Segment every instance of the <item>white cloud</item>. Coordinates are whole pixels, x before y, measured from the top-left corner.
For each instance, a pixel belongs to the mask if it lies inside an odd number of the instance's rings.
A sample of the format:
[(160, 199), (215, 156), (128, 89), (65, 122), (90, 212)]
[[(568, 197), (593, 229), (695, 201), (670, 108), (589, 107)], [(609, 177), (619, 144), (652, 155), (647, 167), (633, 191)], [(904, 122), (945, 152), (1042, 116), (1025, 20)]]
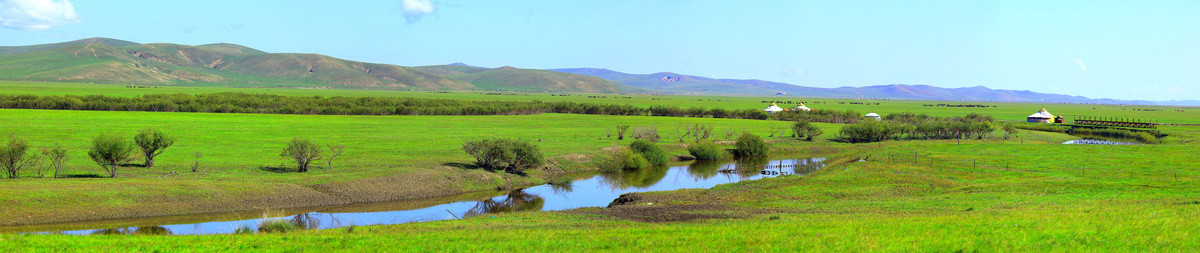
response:
[(1073, 59), (1073, 61), (1077, 63), (1079, 66), (1081, 70), (1081, 71), (1085, 72), (1087, 71), (1087, 67), (1084, 63), (1083, 60), (1079, 59)]
[(431, 14), (436, 11), (434, 5), (428, 0), (402, 0), (401, 5), (406, 22), (410, 24), (420, 21), (421, 18), (426, 15)]
[(31, 31), (39, 31), (46, 30), (54, 26), (58, 26), (77, 23), (79, 22), (73, 6), (69, 0), (0, 0), (0, 25), (7, 28)]

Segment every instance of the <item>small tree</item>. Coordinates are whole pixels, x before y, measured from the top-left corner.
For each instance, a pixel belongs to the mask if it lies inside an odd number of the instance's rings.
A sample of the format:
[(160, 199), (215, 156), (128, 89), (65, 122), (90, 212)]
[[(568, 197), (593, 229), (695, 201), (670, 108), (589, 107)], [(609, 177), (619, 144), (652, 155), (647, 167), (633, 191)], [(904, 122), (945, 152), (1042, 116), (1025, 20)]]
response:
[(1001, 125), (1005, 133), (1005, 137), (1004, 137), (1006, 140), (1010, 138), (1010, 135), (1013, 135), (1018, 132), (1014, 124), (1010, 123), (1005, 123)]
[(755, 157), (766, 156), (769, 148), (761, 138), (756, 135), (748, 133), (743, 133), (738, 139), (735, 144), (736, 148), (735, 151), (738, 156), (743, 157)]
[(193, 155), (194, 159), (194, 163), (192, 167), (192, 172), (198, 172), (200, 165), (199, 161), (202, 156), (203, 156), (201, 152), (202, 151), (196, 150)]
[(618, 136), (618, 140), (623, 140), (625, 134), (630, 127), (629, 125), (617, 125), (616, 128)]
[(819, 128), (806, 121), (797, 121), (792, 127), (793, 133), (793, 137), (799, 139), (803, 139), (811, 142), (814, 138), (823, 134), (823, 131)]
[(297, 172), (307, 172), (310, 165), (313, 161), (322, 160), (322, 150), (320, 146), (307, 139), (301, 138), (295, 138), (282, 150), (281, 156), (293, 159), (297, 164)]
[(342, 154), (344, 150), (345, 146), (341, 145), (329, 144), (327, 144), (327, 148), (330, 150), (329, 154), (330, 154), (329, 158), (327, 160), (327, 164), (326, 168), (331, 169), (333, 168), (332, 165), (334, 159)]
[(65, 162), (68, 158), (66, 149), (60, 145), (56, 144), (56, 145), (50, 148), (42, 150), (42, 154), (50, 161), (49, 167), (53, 172), (55, 178), (61, 177), (61, 170)]
[(144, 165), (147, 167), (153, 167), (154, 158), (162, 153), (175, 142), (175, 139), (161, 132), (151, 128), (145, 128), (147, 129), (140, 130), (134, 138), (135, 142), (140, 149), (145, 160)]
[(9, 178), (14, 179), (20, 175), (20, 171), (24, 168), (32, 166), (37, 166), (38, 161), (36, 156), (26, 155), (29, 148), (28, 142), (23, 139), (18, 138), (14, 136), (10, 136), (7, 145), (0, 146), (0, 169), (2, 169)]
[(115, 177), (120, 166), (133, 158), (133, 153), (134, 145), (129, 142), (123, 137), (118, 134), (115, 133), (111, 134), (106, 134), (98, 136), (93, 139), (92, 146), (88, 153), (90, 158), (100, 166), (108, 173), (110, 177)]

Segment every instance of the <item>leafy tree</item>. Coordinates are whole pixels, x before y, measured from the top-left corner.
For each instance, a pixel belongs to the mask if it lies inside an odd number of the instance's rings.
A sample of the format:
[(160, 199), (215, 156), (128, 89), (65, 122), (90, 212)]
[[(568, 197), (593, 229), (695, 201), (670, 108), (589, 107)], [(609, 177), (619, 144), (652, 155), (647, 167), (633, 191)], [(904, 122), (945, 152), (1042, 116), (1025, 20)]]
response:
[(7, 144), (3, 146), (0, 146), (0, 169), (2, 169), (9, 178), (14, 179), (19, 177), (21, 170), (27, 167), (37, 166), (38, 160), (37, 156), (31, 156), (27, 154), (29, 147), (27, 141), (11, 135)]
[(165, 149), (173, 145), (175, 141), (175, 138), (168, 136), (164, 133), (151, 128), (147, 128), (139, 131), (134, 137), (134, 141), (140, 149), (145, 160), (144, 163), (145, 167), (152, 167), (154, 163), (154, 158), (163, 153)]
[(807, 141), (812, 141), (814, 138), (823, 134), (823, 131), (819, 128), (806, 121), (797, 121), (792, 127), (793, 133), (793, 137), (799, 139), (803, 139)]
[(89, 157), (106, 171), (110, 177), (115, 177), (120, 167), (125, 163), (133, 159), (133, 153), (134, 145), (118, 134), (114, 133), (110, 134), (105, 134), (95, 137), (92, 142), (92, 146), (88, 153)]
[(50, 148), (42, 150), (42, 154), (49, 159), (50, 164), (48, 165), (53, 172), (55, 178), (61, 177), (61, 172), (63, 165), (68, 158), (67, 151), (63, 146), (57, 144)]
[(307, 139), (301, 138), (293, 138), (291, 142), (285, 147), (280, 155), (286, 157), (293, 159), (297, 164), (297, 172), (307, 172), (312, 162), (322, 159), (322, 150), (320, 146)]
[(767, 155), (769, 148), (765, 142), (759, 136), (748, 133), (743, 133), (738, 139), (735, 144), (736, 148), (735, 151), (738, 156), (743, 157), (759, 157)]

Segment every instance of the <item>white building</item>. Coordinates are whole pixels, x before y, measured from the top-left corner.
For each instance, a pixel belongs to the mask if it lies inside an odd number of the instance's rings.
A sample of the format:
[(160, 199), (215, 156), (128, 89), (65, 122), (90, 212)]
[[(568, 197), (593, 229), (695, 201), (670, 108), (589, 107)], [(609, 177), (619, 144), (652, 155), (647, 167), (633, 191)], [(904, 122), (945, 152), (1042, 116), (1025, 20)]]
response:
[(772, 104), (763, 110), (769, 113), (773, 113), (782, 111), (785, 110), (781, 108), (776, 105), (777, 104), (772, 103)]
[(1035, 113), (1027, 117), (1027, 122), (1040, 123), (1054, 123), (1054, 115), (1050, 114), (1044, 107), (1042, 109)]
[(881, 121), (881, 117), (879, 114), (871, 112), (863, 116), (866, 118), (873, 119), (876, 121)]
[(812, 111), (812, 109), (806, 106), (802, 103), (800, 103), (795, 109), (795, 111)]

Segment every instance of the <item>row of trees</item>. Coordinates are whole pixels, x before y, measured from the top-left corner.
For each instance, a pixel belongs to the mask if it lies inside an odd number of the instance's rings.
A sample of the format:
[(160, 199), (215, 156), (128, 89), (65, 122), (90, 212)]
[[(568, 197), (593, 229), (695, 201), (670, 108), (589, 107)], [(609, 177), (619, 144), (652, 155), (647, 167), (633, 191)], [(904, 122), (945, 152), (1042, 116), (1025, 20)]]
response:
[[(153, 167), (154, 159), (175, 143), (175, 139), (159, 131), (147, 128), (139, 131), (134, 137), (132, 142), (117, 134), (106, 134), (95, 137), (88, 152), (89, 157), (111, 177), (115, 177), (119, 168), (134, 158), (135, 149), (140, 152), (144, 160), (144, 167)], [(18, 178), (23, 170), (40, 167), (43, 158), (48, 161), (46, 169), (52, 172), (55, 177), (61, 177), (61, 169), (68, 158), (66, 149), (59, 144), (42, 150), (41, 155), (31, 154), (28, 141), (14, 136), (10, 136), (7, 144), (0, 148), (0, 168), (8, 178)]]
[(328, 115), (519, 115), (549, 113), (691, 117), (701, 117), (743, 119), (767, 119), (837, 123), (854, 123), (862, 116), (856, 112), (827, 110), (783, 112), (770, 114), (758, 109), (686, 108), (659, 105), (645, 108), (628, 105), (578, 103), (574, 102), (510, 101), (477, 101), (419, 98), (389, 97), (304, 97), (226, 92), (222, 93), (193, 95), (187, 94), (156, 94), (133, 97), (114, 97), (97, 95), (73, 96), (0, 95), (0, 108), (27, 109), (180, 112), (293, 114)]
[[(90, 159), (103, 169), (109, 177), (116, 177), (120, 168), (125, 166), (139, 155), (143, 160), (142, 167), (154, 167), (156, 157), (164, 153), (166, 149), (174, 145), (175, 138), (155, 129), (148, 128), (139, 131), (131, 141), (122, 135), (114, 133), (98, 135), (94, 138), (87, 153)], [(40, 156), (31, 153), (29, 143), (25, 140), (11, 135), (6, 145), (0, 146), (0, 168), (7, 178), (18, 178), (25, 169), (41, 168), (43, 159), (47, 160), (46, 169), (58, 177), (62, 176), (61, 170), (68, 157), (66, 148), (56, 145), (43, 150)], [(297, 172), (307, 172), (314, 162), (325, 159), (327, 168), (332, 168), (334, 159), (341, 155), (345, 150), (345, 146), (332, 144), (325, 145), (328, 151), (310, 140), (301, 138), (294, 138), (283, 150), (280, 155), (294, 160), (297, 165)], [(194, 156), (196, 160), (192, 167), (193, 172), (198, 172), (201, 153), (197, 151)]]
[[(863, 121), (843, 127), (840, 132), (840, 136), (843, 141), (855, 143), (874, 142), (889, 140), (912, 139), (963, 139), (974, 138), (981, 139), (996, 131), (992, 117), (973, 114), (961, 117), (939, 118), (921, 114), (902, 113), (884, 117), (885, 121)], [(1016, 130), (1005, 126), (1006, 133), (1012, 133)]]

